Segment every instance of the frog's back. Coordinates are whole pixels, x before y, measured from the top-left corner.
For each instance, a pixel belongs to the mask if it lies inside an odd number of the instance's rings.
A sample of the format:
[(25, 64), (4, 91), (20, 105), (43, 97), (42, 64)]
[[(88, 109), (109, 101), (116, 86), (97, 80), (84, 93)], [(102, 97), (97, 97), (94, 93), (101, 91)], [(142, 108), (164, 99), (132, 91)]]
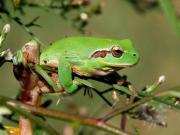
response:
[(109, 44), (107, 43), (111, 40), (98, 38), (90, 37), (68, 37), (55, 42), (48, 46), (43, 52), (42, 57), (44, 57), (44, 55), (49, 56), (58, 56), (64, 53), (64, 52), (68, 52), (70, 53), (72, 52), (79, 53), (77, 54), (81, 57), (88, 57), (87, 54), (90, 54), (97, 49), (99, 49), (99, 45), (100, 46), (104, 48), (107, 48)]
[[(100, 49), (109, 48), (113, 45), (120, 44), (118, 43), (122, 42), (122, 48), (124, 43), (125, 46), (123, 47), (127, 47), (125, 42), (127, 42), (127, 40), (115, 40), (103, 38), (87, 37), (69, 37), (62, 39), (53, 43), (46, 48), (41, 55), (41, 59), (47, 59), (45, 58), (52, 59), (59, 57), (65, 53), (73, 56), (73, 54), (75, 54), (82, 58), (87, 58), (95, 51)], [(127, 51), (127, 48), (126, 49)]]
[(109, 43), (113, 40), (108, 39), (104, 39), (92, 37), (67, 37), (69, 38), (65, 38), (55, 42), (51, 45), (47, 47), (46, 51), (51, 51), (55, 49), (61, 51), (65, 50), (80, 51), (79, 49), (81, 49), (82, 52), (85, 48), (85, 51), (89, 50), (87, 49), (92, 50), (93, 48), (93, 50), (97, 48), (97, 50), (99, 46), (105, 47), (109, 47), (108, 41)]

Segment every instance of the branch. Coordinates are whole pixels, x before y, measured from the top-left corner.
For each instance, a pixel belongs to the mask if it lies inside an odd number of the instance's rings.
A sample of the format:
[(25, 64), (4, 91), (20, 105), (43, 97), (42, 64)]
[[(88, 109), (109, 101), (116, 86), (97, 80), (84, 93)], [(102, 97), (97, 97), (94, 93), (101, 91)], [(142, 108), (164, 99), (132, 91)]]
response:
[(10, 109), (17, 112), (22, 115), (28, 118), (33, 121), (38, 125), (42, 127), (47, 131), (52, 134), (55, 135), (59, 134), (52, 129), (43, 121), (39, 118), (29, 113), (30, 112), (32, 112), (36, 114), (45, 116), (61, 120), (69, 122), (77, 122), (81, 125), (85, 125), (96, 128), (97, 129), (103, 130), (103, 131), (111, 133), (115, 135), (133, 135), (130, 133), (124, 132), (119, 129), (105, 123), (97, 119), (92, 118), (83, 116), (80, 116), (72, 114), (62, 112), (53, 110), (51, 109), (46, 109), (25, 104), (22, 103), (12, 99), (6, 97), (0, 96), (0, 103), (1, 103), (6, 106)]
[(60, 134), (56, 132), (51, 126), (46, 123), (40, 118), (31, 114), (31, 112), (30, 114), (28, 110), (27, 112), (26, 106), (28, 105), (24, 104), (23, 104), (15, 100), (13, 100), (9, 98), (1, 96), (0, 97), (0, 104), (7, 106), (7, 107), (13, 111), (18, 113), (28, 118), (36, 124), (44, 129), (49, 133), (52, 135), (58, 135)]
[(20, 18), (16, 17), (11, 17), (9, 16), (12, 20), (22, 27), (31, 37), (41, 45), (45, 46), (43, 42), (41, 42), (41, 40), (36, 36), (35, 35), (29, 28), (30, 27), (28, 27), (23, 23), (21, 22)]
[(176, 105), (173, 105), (173, 104), (161, 99), (160, 97), (167, 95), (173, 91), (172, 89), (168, 89), (170, 90), (166, 90), (162, 92), (163, 91), (160, 91), (152, 95), (150, 95), (146, 97), (141, 92), (141, 96), (143, 96), (145, 97), (136, 102), (128, 105), (121, 108), (120, 107), (115, 109), (102, 118), (103, 121), (106, 121), (118, 115), (128, 111), (136, 107), (152, 100), (168, 105), (169, 105), (175, 108), (179, 109), (180, 107), (180, 106)]

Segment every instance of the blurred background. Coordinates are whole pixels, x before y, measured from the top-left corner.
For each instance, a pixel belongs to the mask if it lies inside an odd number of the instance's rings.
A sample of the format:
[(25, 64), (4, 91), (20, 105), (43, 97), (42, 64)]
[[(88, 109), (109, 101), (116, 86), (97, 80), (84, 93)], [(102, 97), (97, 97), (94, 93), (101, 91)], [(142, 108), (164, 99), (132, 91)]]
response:
[[(157, 89), (166, 89), (178, 86), (180, 85), (180, 38), (171, 25), (167, 18), (162, 12), (161, 8), (157, 8), (143, 12), (138, 11), (134, 6), (134, 5), (126, 0), (103, 0), (104, 5), (101, 14), (90, 19), (88, 24), (85, 29), (90, 32), (92, 36), (116, 39), (123, 39), (127, 38), (133, 41), (135, 47), (140, 54), (141, 60), (136, 66), (122, 70), (118, 73), (127, 75), (129, 80), (137, 90), (143, 89), (143, 87), (156, 81), (160, 75), (166, 75), (166, 81)], [(37, 22), (42, 27), (32, 27), (31, 29), (36, 36), (45, 44), (47, 45), (52, 42), (68, 36), (77, 36), (82, 35), (80, 32), (73, 28), (71, 22), (64, 19), (57, 14), (50, 10), (47, 12), (41, 9), (29, 7), (25, 8), (26, 14), (19, 17), (26, 23), (36, 16), (40, 16)], [(73, 107), (78, 107), (84, 113), (90, 116), (101, 116), (112, 109), (107, 104), (93, 92), (93, 98), (89, 98), (88, 96), (83, 96), (83, 91), (80, 91), (70, 97), (64, 99), (58, 106), (54, 106), (54, 108), (64, 111), (71, 111)], [(135, 127), (140, 128), (140, 133), (143, 135), (150, 135), (154, 134), (159, 135), (179, 135), (180, 131), (179, 127), (180, 123), (180, 112), (173, 110), (169, 110), (167, 106), (164, 106), (163, 109), (165, 121), (168, 121), (168, 127), (164, 128), (138, 120), (128, 120), (127, 126), (128, 124), (127, 130), (134, 132), (133, 131)], [(12, 64), (6, 63), (0, 70), (0, 94), (13, 98), (19, 89), (19, 84), (15, 79), (13, 75)], [(11, 24), (12, 28), (4, 44), (3, 49), (10, 48), (15, 52), (31, 38), (21, 27), (12, 21)], [(49, 122), (59, 129), (61, 126), (62, 130), (69, 123), (62, 123), (50, 119)], [(119, 127), (119, 116), (109, 122)], [(177, 14), (180, 7), (178, 0), (174, 0), (174, 7), (176, 7)], [(87, 135), (91, 133), (93, 134), (92, 129), (87, 128), (87, 133), (83, 133)], [(0, 21), (0, 27), (1, 29), (6, 22)], [(101, 107), (104, 112), (97, 112)], [(97, 3), (97, 0), (92, 1)], [(68, 101), (69, 106), (66, 105)], [(100, 134), (98, 131), (96, 134)]]

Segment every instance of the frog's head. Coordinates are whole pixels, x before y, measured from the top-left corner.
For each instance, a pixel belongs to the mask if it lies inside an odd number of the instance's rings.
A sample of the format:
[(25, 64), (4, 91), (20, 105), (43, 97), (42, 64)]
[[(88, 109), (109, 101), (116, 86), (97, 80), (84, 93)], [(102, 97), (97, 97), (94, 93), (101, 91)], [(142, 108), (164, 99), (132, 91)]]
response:
[(116, 69), (114, 68), (120, 69), (125, 67), (129, 67), (134, 65), (138, 63), (139, 59), (139, 55), (137, 51), (134, 48), (131, 41), (127, 39), (123, 40), (110, 40), (108, 44), (112, 44), (107, 46), (110, 46), (106, 49), (98, 50), (91, 55), (92, 58), (96, 58), (100, 60), (97, 60), (104, 65), (105, 69), (108, 67), (112, 69)]

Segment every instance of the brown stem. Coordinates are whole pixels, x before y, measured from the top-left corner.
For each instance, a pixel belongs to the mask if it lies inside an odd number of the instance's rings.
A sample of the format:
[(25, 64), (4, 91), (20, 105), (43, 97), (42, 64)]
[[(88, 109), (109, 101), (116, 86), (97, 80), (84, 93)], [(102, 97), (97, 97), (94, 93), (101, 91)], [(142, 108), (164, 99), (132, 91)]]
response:
[[(122, 113), (121, 117), (120, 128), (122, 131), (125, 131), (126, 124), (127, 122), (127, 118), (125, 113)], [(126, 97), (126, 101), (125, 105), (128, 105), (130, 102), (130, 98), (128, 97)]]
[[(130, 133), (124, 132), (119, 129), (105, 123), (97, 119), (92, 118), (78, 115), (68, 113), (57, 111), (51, 109), (47, 109), (40, 107), (30, 105), (26, 104), (24, 104), (15, 100), (10, 99), (2, 96), (0, 96), (0, 102), (7, 106), (8, 107), (13, 110), (15, 110), (22, 115), (28, 116), (30, 114), (27, 112), (32, 112), (39, 115), (44, 116), (50, 117), (52, 118), (61, 120), (69, 122), (75, 122), (80, 124), (81, 125), (85, 125), (111, 133), (115, 135), (133, 135)], [(41, 125), (43, 128), (45, 123), (43, 124), (41, 124)], [(37, 118), (36, 122), (39, 123)]]
[(165, 95), (171, 91), (173, 90), (167, 90), (165, 91), (159, 91), (154, 94), (147, 97), (145, 97), (138, 101), (134, 103), (132, 103), (126, 106), (120, 108), (120, 107), (115, 109), (103, 117), (102, 120), (106, 121), (118, 115), (128, 111), (140, 105), (150, 101), (151, 100), (159, 101), (158, 97), (160, 97)]
[(113, 133), (119, 135), (127, 135), (127, 133), (123, 132), (118, 129), (111, 126), (107, 124), (105, 124), (105, 123), (93, 118), (83, 116), (79, 116), (57, 111), (59, 112), (49, 109), (39, 108), (31, 106), (26, 106), (26, 107), (28, 110), (38, 114), (44, 115), (49, 117), (56, 118), (62, 120), (71, 122), (76, 121), (77, 123), (77, 121), (81, 124), (87, 125), (93, 127), (99, 128), (99, 129)]
[(19, 119), (19, 132), (20, 130), (19, 135), (27, 134), (25, 135), (32, 135), (33, 134), (32, 129), (31, 122), (29, 121), (30, 120), (22, 116), (20, 116)]
[[(28, 63), (37, 63), (40, 61), (37, 59), (39, 56), (39, 48), (38, 44), (33, 44), (36, 43), (31, 41), (24, 45), (22, 49), (23, 59), (22, 57), (23, 64), (21, 65), (14, 65), (14, 73), (16, 77), (20, 83), (21, 89), (21, 93), (19, 97), (18, 96), (19, 101), (20, 101), (23, 103), (36, 106), (39, 104), (40, 97), (39, 96), (40, 91), (38, 86), (37, 83), (39, 79), (35, 72), (33, 72), (30, 68), (25, 66)], [(31, 123), (28, 119), (22, 116), (20, 116), (19, 119), (19, 125), (20, 135), (26, 135), (24, 134), (31, 135), (33, 134)]]
[(121, 117), (121, 120), (120, 127), (122, 131), (126, 131), (125, 130), (127, 119), (126, 114), (123, 113)]
[[(26, 111), (28, 110), (22, 107), (26, 107), (22, 105), (26, 105), (28, 104), (24, 104), (16, 100), (11, 99), (6, 97), (0, 96), (0, 102), (1, 104), (6, 106), (14, 112), (18, 113), (23, 116), (27, 118), (32, 121), (32, 122), (46, 131), (51, 135), (61, 135), (56, 131), (46, 122), (39, 117), (38, 117), (34, 115), (28, 111)], [(23, 126), (25, 126), (24, 124)]]

